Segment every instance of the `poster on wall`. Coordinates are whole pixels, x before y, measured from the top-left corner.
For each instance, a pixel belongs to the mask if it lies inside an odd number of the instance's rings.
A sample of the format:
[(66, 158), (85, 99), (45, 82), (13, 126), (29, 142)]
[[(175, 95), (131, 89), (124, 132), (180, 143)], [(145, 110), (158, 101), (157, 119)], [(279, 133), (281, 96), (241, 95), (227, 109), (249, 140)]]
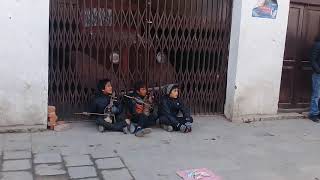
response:
[(258, 0), (257, 4), (253, 10), (252, 13), (252, 17), (265, 18), (272, 19), (276, 19), (278, 10), (278, 4), (277, 0)]

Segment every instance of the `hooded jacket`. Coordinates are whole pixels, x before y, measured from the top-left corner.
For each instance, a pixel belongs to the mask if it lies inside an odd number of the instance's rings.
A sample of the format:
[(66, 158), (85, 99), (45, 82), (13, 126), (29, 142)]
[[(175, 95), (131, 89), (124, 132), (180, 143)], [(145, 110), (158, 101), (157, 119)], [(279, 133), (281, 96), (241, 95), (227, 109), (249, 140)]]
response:
[(315, 73), (320, 74), (320, 41), (316, 41), (313, 47), (311, 54), (310, 60), (313, 70)]
[[(94, 99), (90, 107), (90, 112), (104, 114), (105, 110), (105, 109), (110, 103), (111, 97), (110, 95), (106, 95), (102, 93), (98, 93)], [(118, 101), (114, 101), (114, 104), (111, 110), (112, 113), (116, 115), (120, 114), (121, 113), (123, 108), (122, 109), (122, 104)]]
[(180, 111), (183, 115), (183, 117), (188, 118), (192, 117), (191, 116), (190, 113), (190, 109), (185, 106), (180, 100), (178, 97), (177, 99), (171, 98), (167, 95), (166, 95), (161, 98), (159, 106), (159, 116), (166, 116), (170, 118), (176, 118)]

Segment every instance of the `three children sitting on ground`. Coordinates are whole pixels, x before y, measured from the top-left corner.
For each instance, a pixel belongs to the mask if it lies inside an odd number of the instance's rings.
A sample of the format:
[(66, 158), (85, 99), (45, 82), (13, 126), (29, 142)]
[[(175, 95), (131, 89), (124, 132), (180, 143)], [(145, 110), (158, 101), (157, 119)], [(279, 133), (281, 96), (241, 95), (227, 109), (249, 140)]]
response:
[[(179, 98), (179, 86), (175, 84), (171, 84), (166, 87), (164, 95), (160, 99), (158, 106), (158, 113), (154, 109), (154, 103), (153, 96), (148, 95), (148, 89), (145, 83), (140, 81), (135, 83), (134, 88), (134, 92), (128, 95), (126, 95), (121, 99), (115, 99), (113, 93), (111, 81), (107, 79), (99, 80), (97, 94), (90, 108), (90, 113), (97, 113), (100, 115), (95, 117), (99, 131), (102, 132), (106, 130), (111, 131), (118, 131), (126, 133), (131, 133), (138, 137), (141, 137), (147, 134), (151, 133), (152, 129), (150, 127), (157, 125), (169, 132), (174, 131), (179, 131), (185, 133), (191, 132), (193, 120), (190, 114), (190, 110), (183, 104)], [(128, 112), (124, 112), (127, 107)], [(182, 113), (182, 117), (177, 116)]]

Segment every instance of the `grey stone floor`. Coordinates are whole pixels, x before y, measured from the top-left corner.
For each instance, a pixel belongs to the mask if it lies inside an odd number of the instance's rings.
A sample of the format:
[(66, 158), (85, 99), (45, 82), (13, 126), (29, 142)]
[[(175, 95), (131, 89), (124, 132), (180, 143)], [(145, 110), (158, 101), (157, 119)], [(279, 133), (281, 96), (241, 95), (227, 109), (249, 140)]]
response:
[(196, 117), (192, 134), (171, 133), (155, 128), (152, 134), (142, 138), (115, 132), (98, 133), (93, 123), (84, 122), (80, 123), (72, 123), (72, 129), (62, 132), (48, 131), (44, 132), (16, 134), (0, 134), (1, 157), (0, 161), (1, 167), (0, 177), (4, 180), (56, 180), (75, 179), (146, 180), (176, 180), (180, 178), (174, 173), (178, 170), (193, 168), (208, 168), (226, 180), (320, 180), (320, 125), (304, 119), (269, 121), (246, 124), (239, 124), (231, 123), (218, 116)]

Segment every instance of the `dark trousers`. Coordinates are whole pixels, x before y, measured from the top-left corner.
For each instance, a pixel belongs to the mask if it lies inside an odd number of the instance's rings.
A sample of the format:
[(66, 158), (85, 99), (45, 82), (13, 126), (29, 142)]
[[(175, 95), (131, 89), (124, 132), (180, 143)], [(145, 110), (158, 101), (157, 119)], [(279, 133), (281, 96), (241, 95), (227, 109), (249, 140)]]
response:
[(98, 117), (96, 120), (96, 124), (99, 125), (104, 126), (106, 130), (111, 131), (117, 131), (122, 132), (124, 127), (128, 126), (127, 125), (125, 121), (124, 120), (118, 121), (117, 121), (114, 123), (109, 123), (104, 120), (104, 117)]
[(148, 116), (147, 116), (144, 114), (136, 114), (138, 115), (134, 115), (131, 120), (132, 122), (137, 124), (137, 126), (139, 126), (143, 128), (146, 128), (156, 125), (156, 121), (157, 117), (156, 115), (152, 114)]
[(159, 119), (160, 124), (169, 125), (173, 127), (175, 131), (178, 131), (180, 128), (180, 126), (186, 124), (188, 122), (193, 123), (193, 119), (191, 116), (189, 121), (187, 121), (185, 117), (170, 117), (170, 118), (167, 116), (160, 116)]

